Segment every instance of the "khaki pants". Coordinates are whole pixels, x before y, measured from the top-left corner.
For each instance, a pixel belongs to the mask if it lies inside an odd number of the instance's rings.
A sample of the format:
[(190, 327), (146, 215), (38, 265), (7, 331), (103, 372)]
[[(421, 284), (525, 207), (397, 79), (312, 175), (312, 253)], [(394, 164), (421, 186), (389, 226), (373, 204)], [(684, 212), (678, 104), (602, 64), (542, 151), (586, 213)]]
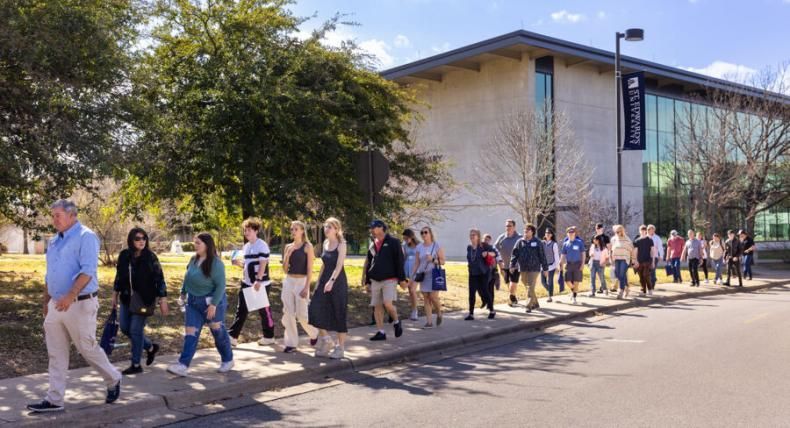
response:
[(305, 278), (297, 278), (286, 276), (283, 282), (283, 287), (281, 295), (283, 306), (283, 310), (282, 323), (285, 329), (284, 338), (284, 345), (290, 347), (297, 347), (299, 342), (297, 319), (302, 327), (311, 339), (315, 339), (318, 334), (317, 329), (308, 323), (308, 310), (309, 302), (308, 298), (302, 298), (299, 294), (304, 288)]
[(528, 291), (528, 295), (529, 301), (527, 304), (527, 308), (532, 308), (538, 306), (538, 301), (535, 289), (540, 272), (521, 272), (520, 277), (522, 283), (527, 287)]
[(99, 305), (96, 297), (74, 302), (66, 312), (56, 311), (54, 299), (48, 303), (48, 312), (44, 322), (45, 339), (49, 358), (48, 374), (49, 380), (49, 389), (45, 400), (57, 405), (63, 405), (67, 381), (70, 350), (70, 344), (74, 343), (77, 350), (82, 356), (102, 377), (109, 388), (121, 380), (122, 375), (109, 361), (107, 356), (98, 344), (96, 338), (97, 313)]

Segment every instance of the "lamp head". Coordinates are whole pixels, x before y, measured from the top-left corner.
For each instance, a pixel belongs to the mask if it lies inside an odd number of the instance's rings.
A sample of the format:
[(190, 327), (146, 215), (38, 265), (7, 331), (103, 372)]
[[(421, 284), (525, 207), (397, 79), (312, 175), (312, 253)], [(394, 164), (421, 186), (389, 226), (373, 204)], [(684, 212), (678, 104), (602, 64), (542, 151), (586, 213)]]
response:
[(630, 28), (632, 29), (627, 29), (625, 32), (625, 40), (630, 41), (642, 41), (644, 38), (644, 31), (643, 29), (635, 28)]

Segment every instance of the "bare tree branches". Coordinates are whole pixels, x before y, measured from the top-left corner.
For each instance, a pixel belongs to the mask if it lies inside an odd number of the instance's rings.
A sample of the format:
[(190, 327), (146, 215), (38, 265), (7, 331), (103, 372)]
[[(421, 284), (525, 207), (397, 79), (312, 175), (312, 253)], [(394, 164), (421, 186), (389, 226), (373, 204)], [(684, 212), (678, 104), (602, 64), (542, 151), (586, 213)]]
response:
[(495, 197), (521, 215), (523, 223), (531, 222), (539, 227), (552, 224), (552, 218), (557, 206), (576, 203), (578, 196), (589, 193), (592, 170), (583, 157), (581, 148), (575, 140), (569, 121), (563, 113), (544, 108), (518, 110), (504, 117), (494, 135), (480, 150), (480, 165), (475, 172), (477, 177), (471, 191), (488, 200)]

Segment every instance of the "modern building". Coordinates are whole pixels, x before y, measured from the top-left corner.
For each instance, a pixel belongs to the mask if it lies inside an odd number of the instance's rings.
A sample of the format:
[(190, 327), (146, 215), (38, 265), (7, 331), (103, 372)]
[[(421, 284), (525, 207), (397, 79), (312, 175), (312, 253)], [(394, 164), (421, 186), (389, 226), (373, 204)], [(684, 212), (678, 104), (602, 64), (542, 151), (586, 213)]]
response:
[[(617, 191), (615, 129), (614, 53), (526, 31), (517, 31), (384, 71), (383, 76), (404, 85), (414, 86), (424, 106), (419, 109), (424, 120), (417, 125), (414, 135), (417, 145), (439, 151), (450, 161), (453, 175), (462, 186), (451, 202), (443, 207), (446, 219), (434, 227), (449, 256), (464, 255), (468, 228), (475, 226), (495, 236), (502, 232), (505, 218), (519, 218), (496, 194), (494, 187), (489, 198), (482, 198), (467, 189), (484, 148), (504, 116), (530, 103), (540, 106), (547, 100), (569, 120), (582, 149), (580, 155), (594, 168), (593, 183), (596, 194), (615, 203)], [(690, 225), (682, 189), (658, 176), (658, 163), (677, 139), (676, 117), (684, 108), (688, 112), (690, 94), (703, 92), (707, 87), (742, 91), (759, 96), (755, 89), (683, 70), (627, 56), (621, 56), (623, 72), (644, 71), (646, 80), (647, 150), (623, 152), (623, 202), (635, 212), (634, 220), (628, 225), (630, 233), (641, 221), (656, 224), (661, 235), (666, 236), (670, 229), (682, 230)], [(790, 239), (790, 203), (759, 216), (755, 232), (757, 239), (763, 241), (786, 241)], [(731, 220), (738, 225), (743, 223), (734, 212)]]

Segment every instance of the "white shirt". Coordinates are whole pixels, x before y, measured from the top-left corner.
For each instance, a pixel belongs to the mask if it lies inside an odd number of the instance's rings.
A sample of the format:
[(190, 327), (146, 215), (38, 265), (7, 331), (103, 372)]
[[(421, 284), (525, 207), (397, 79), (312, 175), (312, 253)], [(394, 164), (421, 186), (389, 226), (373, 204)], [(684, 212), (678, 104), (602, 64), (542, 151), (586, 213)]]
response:
[(651, 237), (655, 248), (657, 249), (657, 256), (656, 256), (659, 260), (663, 260), (664, 258), (664, 249), (662, 241), (659, 235), (654, 233)]
[(259, 271), (260, 263), (259, 259), (264, 259), (267, 263), (261, 283), (265, 286), (270, 285), (268, 262), (270, 254), (270, 250), (266, 242), (259, 238), (253, 243), (247, 242), (243, 248), (244, 261), (243, 274), (243, 280), (245, 284), (252, 285), (256, 278), (250, 278), (250, 266), (252, 266), (256, 275)]

